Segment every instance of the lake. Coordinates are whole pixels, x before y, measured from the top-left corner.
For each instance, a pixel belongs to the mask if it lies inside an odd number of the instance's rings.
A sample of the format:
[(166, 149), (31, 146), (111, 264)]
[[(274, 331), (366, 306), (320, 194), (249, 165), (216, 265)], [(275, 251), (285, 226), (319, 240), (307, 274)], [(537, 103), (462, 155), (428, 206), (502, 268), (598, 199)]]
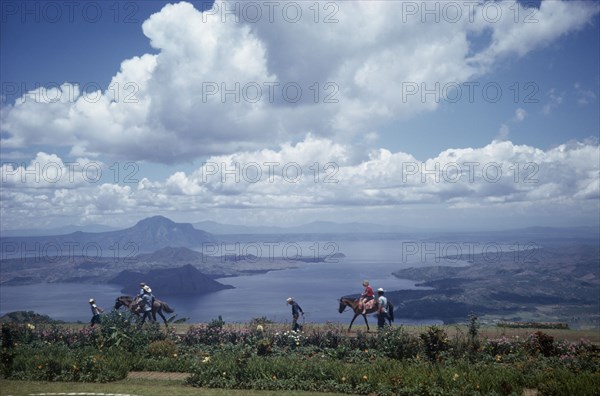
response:
[[(286, 303), (286, 297), (294, 297), (304, 310), (306, 322), (324, 323), (328, 321), (348, 323), (351, 318), (350, 312), (338, 313), (338, 299), (344, 295), (361, 293), (363, 289), (361, 283), (363, 279), (368, 279), (374, 289), (381, 287), (387, 290), (416, 289), (415, 282), (394, 277), (392, 272), (402, 268), (420, 265), (466, 265), (462, 260), (441, 260), (437, 258), (444, 253), (455, 254), (451, 251), (446, 252), (435, 246), (422, 247), (416, 246), (419, 251), (415, 253), (415, 244), (404, 244), (398, 240), (376, 240), (372, 241), (334, 241), (336, 251), (347, 255), (333, 262), (306, 263), (297, 268), (252, 275), (216, 279), (222, 283), (232, 285), (236, 289), (229, 289), (206, 295), (192, 296), (160, 296), (160, 290), (154, 290), (156, 296), (168, 302), (176, 311), (178, 318), (189, 318), (189, 322), (207, 322), (221, 315), (226, 322), (244, 322), (256, 317), (264, 316), (276, 322), (290, 321), (291, 309)], [(122, 294), (119, 286), (93, 284), (54, 283), (20, 286), (1, 286), (0, 291), (0, 315), (17, 310), (30, 310), (64, 321), (87, 321), (92, 318), (87, 299), (94, 297), (98, 305), (106, 309), (112, 308), (116, 297)], [(330, 242), (298, 242), (304, 256), (311, 257), (316, 248), (321, 257), (332, 254)], [(403, 323), (442, 323), (434, 319), (426, 321), (399, 320)]]

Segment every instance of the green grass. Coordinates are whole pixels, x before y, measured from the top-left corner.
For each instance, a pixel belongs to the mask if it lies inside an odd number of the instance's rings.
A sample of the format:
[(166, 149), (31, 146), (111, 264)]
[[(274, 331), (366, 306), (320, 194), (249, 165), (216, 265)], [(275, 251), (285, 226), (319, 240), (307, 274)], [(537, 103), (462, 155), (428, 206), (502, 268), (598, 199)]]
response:
[[(0, 396), (22, 396), (40, 393), (88, 393), (123, 394), (143, 396), (186, 396), (190, 395), (211, 396), (280, 396), (322, 396), (324, 393), (292, 391), (268, 391), (194, 388), (186, 385), (181, 381), (149, 380), (126, 380), (105, 384), (58, 382), (37, 382), (2, 380), (0, 382)], [(327, 395), (337, 395), (331, 393)]]

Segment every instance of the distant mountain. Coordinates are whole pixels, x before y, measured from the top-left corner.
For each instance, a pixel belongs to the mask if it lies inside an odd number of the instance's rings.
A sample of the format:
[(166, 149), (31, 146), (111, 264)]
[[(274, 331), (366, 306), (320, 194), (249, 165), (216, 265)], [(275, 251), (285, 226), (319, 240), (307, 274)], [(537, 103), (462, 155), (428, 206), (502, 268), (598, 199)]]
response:
[(142, 280), (151, 287), (155, 296), (171, 295), (200, 294), (215, 292), (220, 290), (233, 288), (233, 286), (225, 285), (210, 278), (202, 273), (190, 264), (178, 268), (160, 269), (152, 270), (147, 273), (135, 272), (127, 270), (121, 272), (108, 282), (123, 286), (122, 293), (135, 294), (139, 291), (139, 284)]
[(21, 236), (25, 237), (38, 236), (64, 235), (80, 231), (94, 233), (114, 231), (118, 229), (109, 226), (98, 224), (91, 224), (83, 226), (73, 225), (44, 229), (26, 229), (4, 230), (0, 232), (0, 237), (8, 237)]
[(169, 246), (158, 250), (152, 253), (141, 254), (136, 257), (137, 261), (151, 262), (175, 262), (182, 263), (180, 262), (192, 263), (201, 262), (205, 258), (203, 254), (185, 247), (174, 248)]
[(198, 247), (207, 242), (215, 242), (214, 236), (204, 231), (198, 230), (188, 223), (176, 223), (163, 216), (154, 216), (140, 221), (132, 227), (122, 230), (94, 233), (79, 231), (65, 235), (26, 237), (4, 237), (0, 238), (2, 245), (2, 258), (11, 258), (19, 256), (22, 250), (29, 255), (47, 255), (49, 251), (53, 256), (60, 256), (81, 254), (96, 256), (114, 256), (116, 252), (123, 252), (130, 257), (142, 252), (150, 252), (165, 247)]
[(323, 221), (316, 221), (302, 225), (289, 227), (267, 226), (251, 226), (223, 224), (212, 221), (204, 221), (193, 224), (195, 227), (215, 234), (225, 235), (230, 234), (336, 234), (359, 233), (391, 233), (406, 232), (406, 230), (399, 226), (388, 226), (369, 223), (351, 222), (353, 223), (342, 223)]

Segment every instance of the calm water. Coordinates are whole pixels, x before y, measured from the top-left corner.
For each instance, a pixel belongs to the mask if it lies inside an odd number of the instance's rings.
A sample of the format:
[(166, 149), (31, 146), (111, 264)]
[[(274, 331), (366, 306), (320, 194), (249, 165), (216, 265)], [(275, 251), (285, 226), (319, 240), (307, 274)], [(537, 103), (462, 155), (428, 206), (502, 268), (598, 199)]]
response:
[[(369, 279), (374, 288), (382, 287), (387, 290), (414, 289), (414, 282), (396, 278), (391, 273), (399, 269), (412, 266), (437, 264), (460, 265), (465, 262), (435, 260), (432, 254), (405, 254), (415, 246), (408, 247), (397, 240), (389, 241), (367, 241), (337, 242), (334, 248), (348, 256), (333, 263), (306, 263), (301, 268), (269, 272), (261, 274), (218, 279), (222, 283), (231, 285), (236, 288), (196, 297), (161, 296), (159, 290), (155, 290), (156, 297), (162, 298), (174, 308), (179, 318), (185, 317), (194, 322), (206, 322), (221, 315), (226, 322), (236, 322), (247, 321), (254, 317), (265, 316), (274, 321), (283, 322), (290, 320), (290, 308), (285, 302), (287, 297), (294, 297), (305, 311), (307, 322), (348, 322), (351, 316), (349, 311), (339, 315), (337, 299), (343, 295), (361, 293), (361, 279)], [(68, 284), (42, 284), (22, 286), (1, 286), (0, 291), (0, 315), (17, 310), (30, 310), (66, 321), (88, 321), (91, 315), (87, 300), (93, 296), (102, 308), (112, 308), (115, 298), (122, 294), (119, 286), (113, 285)], [(320, 256), (331, 254), (332, 250), (330, 246), (324, 251), (325, 242), (307, 242), (301, 244), (302, 254), (310, 257), (316, 249), (322, 252)]]

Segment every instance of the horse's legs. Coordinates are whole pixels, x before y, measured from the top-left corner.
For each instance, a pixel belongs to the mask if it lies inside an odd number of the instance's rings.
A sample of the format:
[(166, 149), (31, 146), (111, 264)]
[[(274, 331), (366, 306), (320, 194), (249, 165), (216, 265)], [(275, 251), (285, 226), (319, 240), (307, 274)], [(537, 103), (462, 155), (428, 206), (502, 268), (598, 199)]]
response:
[(164, 323), (167, 328), (168, 326), (167, 321), (163, 313), (162, 314), (162, 309), (160, 309), (157, 311), (158, 313), (161, 317), (162, 318)]
[(368, 317), (364, 314), (362, 314), (363, 317), (365, 321), (367, 327), (367, 331), (369, 331), (370, 330), (367, 318)]
[(350, 330), (355, 320), (358, 316), (360, 314), (356, 313), (355, 314), (352, 320), (348, 329), (349, 333), (350, 331)]

